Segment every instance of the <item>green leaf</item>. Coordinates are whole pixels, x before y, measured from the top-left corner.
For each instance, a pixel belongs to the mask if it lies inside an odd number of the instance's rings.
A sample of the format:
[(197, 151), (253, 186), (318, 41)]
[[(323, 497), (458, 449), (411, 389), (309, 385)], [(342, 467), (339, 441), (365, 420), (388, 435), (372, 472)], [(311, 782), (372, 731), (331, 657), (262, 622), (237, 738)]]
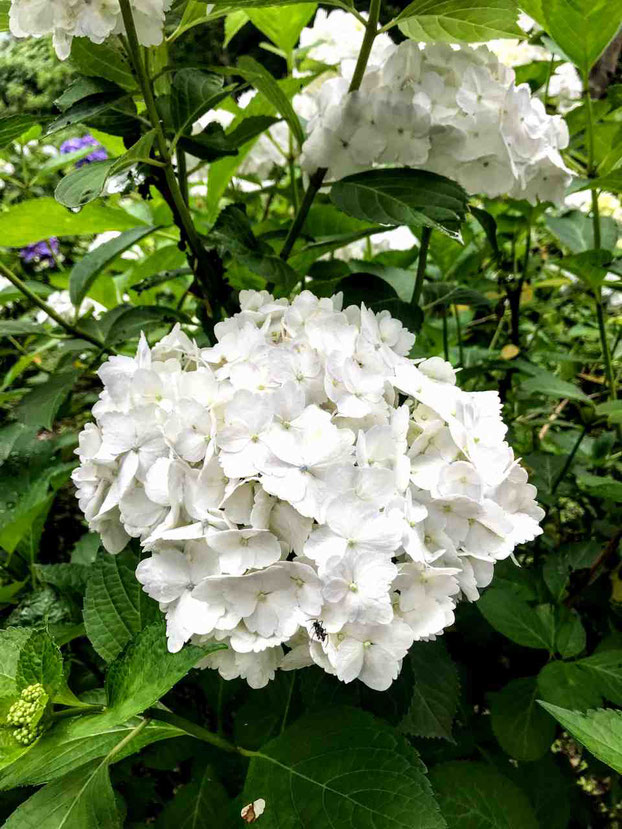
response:
[[(85, 588), (90, 568), (82, 564), (62, 562), (54, 564), (35, 564), (35, 571), (38, 578), (43, 582), (47, 584), (51, 584), (63, 591), (71, 591), (81, 595)], [(97, 542), (100, 540), (96, 538)]]
[[(560, 217), (549, 215), (545, 215), (545, 224), (562, 245), (568, 248), (571, 252), (576, 253), (595, 249), (593, 225), (591, 218), (578, 210), (573, 210)], [(612, 251), (615, 249), (619, 233), (617, 223), (612, 217), (601, 217), (601, 248)]]
[(235, 260), (241, 262), (251, 270), (285, 290), (291, 290), (298, 280), (298, 276), (291, 266), (275, 254), (270, 246), (257, 240), (253, 233), (250, 223), (243, 210), (235, 205), (229, 205), (220, 214), (210, 234), (217, 243), (221, 249), (230, 253)]
[(582, 652), (585, 648), (586, 642), (586, 634), (580, 618), (576, 611), (562, 605), (555, 608), (555, 623), (556, 627), (555, 638), (555, 646), (557, 651), (565, 658), (576, 656)]
[(115, 162), (112, 158), (87, 164), (72, 171), (63, 177), (57, 186), (54, 193), (56, 201), (68, 208), (80, 208), (96, 199), (101, 193), (108, 177)]
[(488, 211), (470, 205), (469, 209), (471, 213), (483, 229), (494, 253), (498, 257), (500, 252), (499, 249), (497, 235), (497, 225), (495, 219)]
[(207, 73), (197, 69), (181, 69), (175, 73), (171, 91), (171, 115), (176, 134), (176, 139), (206, 112), (229, 95), (230, 88), (223, 90), (223, 80), (219, 75)]
[(453, 761), (439, 764), (433, 767), (430, 773), (430, 778), (448, 829), (538, 829), (538, 823), (526, 795), (513, 783), (489, 765), (477, 762)]
[(257, 9), (248, 9), (247, 16), (251, 22), (285, 53), (289, 53), (297, 44), (301, 33), (315, 12), (317, 6), (316, 2), (297, 5), (289, 5), (285, 8), (276, 7)]
[(286, 120), (300, 147), (304, 143), (305, 137), (299, 118), (295, 112), (289, 99), (270, 73), (259, 63), (249, 56), (243, 56), (238, 62), (235, 71), (256, 88), (258, 92), (266, 98)]
[[(136, 717), (125, 723), (115, 723), (116, 717), (107, 713), (88, 715), (58, 721), (51, 729), (45, 732), (28, 752), (0, 773), (0, 790), (7, 790), (24, 785), (36, 785), (56, 780), (99, 757), (104, 757), (133, 732), (141, 720)], [(155, 742), (180, 736), (183, 732), (167, 723), (152, 721), (123, 746), (114, 757), (114, 763), (124, 758)]]
[(590, 398), (580, 389), (575, 385), (556, 376), (548, 372), (546, 378), (539, 374), (525, 380), (520, 383), (519, 388), (525, 393), (529, 395), (538, 394), (559, 399), (563, 398), (567, 398), (584, 402), (591, 403)]
[(553, 661), (544, 666), (537, 677), (538, 691), (538, 697), (550, 703), (564, 707), (570, 707), (574, 709), (587, 710), (602, 705), (602, 697), (597, 685), (587, 673), (583, 673), (579, 667), (580, 662), (573, 662)]
[(596, 406), (595, 410), (597, 414), (607, 416), (609, 423), (614, 424), (622, 423), (622, 400), (616, 400), (612, 401), (607, 401)]
[(414, 0), (398, 16), (399, 27), (403, 34), (416, 41), (435, 42), (478, 42), (501, 38), (521, 37), (522, 33), (516, 24), (517, 8), (514, 0)]
[(120, 656), (110, 665), (106, 680), (106, 687), (109, 705), (108, 714), (119, 722), (123, 722), (154, 704), (193, 668), (198, 661), (212, 652), (226, 648), (223, 644), (215, 643), (202, 647), (187, 644), (178, 653), (170, 653), (167, 646), (165, 621), (160, 613), (159, 618), (141, 631), (127, 646)]
[(560, 263), (560, 267), (576, 275), (593, 290), (599, 289), (606, 279), (608, 271), (608, 266), (611, 262), (612, 258), (612, 254), (608, 251), (604, 250), (588, 250), (575, 255), (563, 258)]
[(13, 141), (39, 122), (39, 117), (34, 115), (17, 113), (17, 114), (8, 115), (0, 118), (0, 149), (4, 149)]
[(42, 197), (19, 202), (0, 214), (0, 241), (3, 247), (19, 247), (34, 243), (52, 236), (63, 237), (95, 234), (111, 230), (123, 231), (145, 224), (142, 220), (123, 210), (100, 203), (87, 205), (77, 214), (63, 207), (51, 197)]
[(156, 829), (214, 829), (219, 826), (226, 827), (230, 802), (225, 790), (210, 766), (206, 766), (198, 773), (194, 773), (190, 783), (176, 789), (174, 797), (164, 808), (155, 825)]
[(59, 409), (73, 388), (79, 375), (79, 371), (69, 371), (51, 375), (45, 382), (33, 388), (20, 402), (15, 412), (20, 421), (27, 425), (34, 426), (40, 426), (47, 429), (51, 429)]
[(124, 553), (114, 556), (103, 552), (93, 566), (87, 585), (84, 603), (84, 619), (87, 635), (98, 654), (108, 662), (114, 661), (133, 637), (159, 616), (158, 605), (146, 596), (135, 576), (135, 571), (137, 562), (134, 554)]
[(21, 690), (31, 685), (39, 683), (43, 685), (49, 697), (53, 698), (58, 690), (64, 685), (63, 662), (60, 650), (51, 639), (46, 630), (33, 630), (30, 636), (21, 648), (16, 668), (15, 680), (17, 688)]
[(16, 682), (16, 675), (21, 651), (32, 633), (30, 628), (10, 627), (4, 630), (0, 630), (0, 698), (18, 694), (18, 688)]
[(545, 755), (550, 748), (555, 736), (555, 724), (537, 704), (538, 688), (535, 677), (512, 679), (501, 692), (491, 694), (491, 722), (493, 731), (501, 747), (511, 756), (517, 760), (526, 761), (534, 761)]
[(106, 762), (95, 761), (85, 767), (73, 772), (66, 777), (41, 789), (24, 802), (9, 818), (4, 825), (5, 829), (121, 829), (122, 823), (118, 812)]
[(243, 27), (248, 21), (248, 17), (246, 13), (240, 10), (241, 11), (234, 11), (226, 15), (224, 27), (225, 29), (225, 36), (223, 46), (226, 48), (235, 36)]
[(126, 57), (120, 49), (113, 46), (112, 39), (101, 45), (96, 44), (84, 37), (73, 38), (70, 59), (71, 63), (84, 75), (106, 79), (128, 90), (136, 90), (136, 83), (129, 63)]
[(434, 737), (452, 740), (452, 723), (457, 709), (459, 694), (459, 680), (456, 668), (441, 639), (435, 642), (417, 643), (410, 649), (409, 656), (415, 679), (410, 706), (399, 725), (400, 730), (411, 736), (418, 737)]
[(576, 65), (585, 77), (618, 31), (622, 20), (622, 0), (542, 0), (540, 13), (537, 19), (553, 39)]
[(152, 226), (141, 226), (128, 231), (101, 245), (85, 255), (73, 268), (69, 277), (69, 289), (71, 301), (78, 308), (87, 294), (91, 286), (100, 273), (123, 252), (158, 229)]
[(133, 102), (126, 96), (126, 92), (116, 86), (112, 91), (99, 92), (80, 99), (70, 106), (49, 125), (46, 131), (46, 135), (51, 135), (70, 126), (94, 119), (109, 110), (115, 111), (123, 110), (128, 114), (132, 113)]
[(580, 488), (584, 490), (589, 494), (597, 497), (611, 500), (617, 503), (622, 503), (622, 483), (610, 476), (600, 476), (582, 472), (577, 478)]
[(20, 336), (43, 333), (42, 328), (40, 324), (29, 320), (0, 320), (0, 337), (16, 336)]
[(552, 606), (542, 605), (538, 608), (534, 608), (519, 598), (509, 589), (493, 587), (484, 593), (477, 604), (478, 609), (491, 625), (499, 632), (516, 643), (525, 647), (538, 648), (554, 651), (554, 633), (555, 629)]
[(344, 829), (367, 826), (383, 829), (440, 829), (444, 825), (425, 773), (425, 769), (416, 752), (401, 735), (385, 723), (360, 710), (344, 708), (337, 708), (304, 716), (298, 720), (279, 737), (265, 745), (251, 760), (242, 797), (245, 804), (262, 797), (266, 802), (266, 809), (260, 820), (265, 829), (331, 829), (338, 825)]
[[(622, 650), (613, 649), (597, 653), (571, 664), (577, 668), (582, 678), (594, 684), (605, 698), (617, 705), (622, 705)], [(570, 707), (565, 703), (563, 707)]]
[(468, 197), (460, 185), (442, 176), (429, 172), (406, 168), (371, 170), (349, 176), (332, 185), (330, 196), (333, 203), (347, 214), (356, 218), (387, 225), (427, 226), (439, 229), (455, 238), (459, 238), (459, 226), (465, 217)]
[(412, 333), (418, 333), (423, 323), (424, 316), (423, 312), (419, 306), (413, 306), (410, 302), (406, 302), (398, 298), (389, 298), (372, 304), (370, 307), (376, 313), (382, 310), (388, 310), (392, 317), (399, 319), (406, 328)]
[(622, 711), (610, 709), (597, 709), (583, 713), (562, 708), (545, 702), (539, 703), (577, 740), (599, 759), (619, 773), (622, 773)]
[(121, 311), (114, 320), (107, 333), (107, 341), (112, 344), (136, 337), (145, 329), (152, 329), (159, 324), (163, 325), (173, 322), (188, 322), (188, 317), (175, 309), (164, 306), (125, 306), (122, 310), (116, 309)]

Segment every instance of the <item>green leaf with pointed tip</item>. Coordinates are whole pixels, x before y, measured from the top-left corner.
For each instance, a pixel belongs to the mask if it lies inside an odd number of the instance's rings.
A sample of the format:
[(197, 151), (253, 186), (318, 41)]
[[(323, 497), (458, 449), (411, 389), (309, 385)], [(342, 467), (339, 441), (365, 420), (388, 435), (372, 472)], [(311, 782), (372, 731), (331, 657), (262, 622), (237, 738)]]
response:
[(399, 27), (403, 34), (415, 41), (460, 43), (458, 42), (480, 42), (500, 38), (509, 38), (520, 37), (522, 33), (516, 23), (518, 9), (514, 0), (414, 0), (398, 16)]
[(541, 0), (536, 19), (578, 68), (585, 78), (592, 67), (617, 33), (622, 23), (622, 0)]
[(17, 668), (21, 651), (32, 633), (32, 629), (16, 627), (10, 627), (4, 630), (0, 630), (0, 697), (10, 696), (18, 694), (16, 679)]
[(123, 210), (100, 203), (86, 205), (78, 214), (67, 209), (50, 197), (42, 197), (19, 202), (0, 214), (0, 245), (7, 247), (20, 247), (54, 236), (61, 237), (65, 236), (90, 235), (112, 230), (124, 231), (145, 224), (140, 218), (135, 217)]
[(595, 685), (603, 696), (615, 704), (622, 706), (622, 650), (614, 649), (601, 651), (590, 656), (572, 663), (579, 671), (583, 681), (589, 681)]
[[(25, 785), (37, 785), (58, 779), (96, 758), (105, 756), (133, 731), (141, 722), (137, 716), (124, 723), (115, 723), (115, 716), (106, 712), (101, 714), (90, 714), (58, 721), (51, 729), (45, 732), (26, 754), (14, 762), (0, 774), (0, 790), (6, 790)], [(185, 732), (165, 723), (152, 721), (115, 755), (114, 763), (155, 742), (180, 736)]]
[(156, 829), (213, 829), (227, 826), (230, 801), (225, 790), (210, 766), (206, 766), (198, 772), (194, 771), (191, 782), (177, 789), (173, 798), (166, 806), (157, 820)]
[(137, 558), (131, 553), (127, 552), (114, 556), (103, 552), (92, 567), (91, 574), (87, 584), (84, 603), (84, 619), (87, 635), (98, 654), (108, 662), (113, 661), (121, 652), (132, 638), (159, 616), (158, 605), (143, 592), (140, 584), (135, 577)]
[(298, 42), (301, 32), (313, 15), (317, 7), (315, 3), (296, 4), (281, 8), (274, 6), (269, 8), (251, 9), (246, 13), (248, 18), (253, 24), (284, 52), (288, 53), (295, 47)]
[(415, 680), (410, 706), (399, 725), (400, 730), (411, 736), (452, 739), (452, 723), (457, 709), (459, 694), (459, 680), (456, 668), (441, 639), (435, 642), (417, 643), (411, 648), (408, 657), (412, 666)]
[(535, 608), (516, 596), (513, 591), (502, 588), (493, 587), (485, 592), (477, 604), (478, 609), (491, 625), (498, 631), (516, 643), (525, 647), (546, 649), (552, 652), (554, 648), (554, 622), (552, 607), (545, 605)]
[(60, 649), (52, 640), (47, 632), (41, 628), (33, 631), (21, 649), (16, 669), (16, 686), (21, 690), (31, 685), (40, 683), (45, 689), (49, 697), (53, 698), (60, 687), (64, 686), (63, 661)]
[(455, 238), (459, 238), (459, 225), (465, 218), (468, 198), (466, 193), (460, 185), (442, 176), (425, 171), (404, 168), (371, 170), (345, 177), (332, 186), (330, 196), (334, 204), (345, 213), (356, 218), (386, 225), (426, 226), (438, 229)]
[(602, 703), (602, 696), (598, 689), (597, 684), (587, 673), (582, 672), (578, 666), (580, 662), (553, 661), (544, 666), (537, 677), (538, 689), (538, 697), (550, 703), (560, 706), (583, 710), (599, 707)]
[(610, 709), (596, 709), (583, 713), (566, 709), (544, 702), (539, 703), (577, 740), (599, 759), (619, 773), (622, 773), (622, 711)]
[(489, 765), (477, 762), (454, 761), (438, 764), (431, 769), (430, 776), (443, 816), (446, 820), (448, 829), (538, 829), (538, 823), (526, 795), (512, 782)]
[(16, 417), (26, 425), (35, 426), (40, 426), (47, 429), (51, 429), (56, 416), (61, 406), (73, 388), (80, 373), (76, 371), (69, 371), (51, 375), (45, 382), (34, 387), (20, 402), (15, 411)]
[(99, 79), (103, 78), (115, 83), (128, 90), (135, 90), (137, 85), (129, 61), (121, 49), (114, 46), (112, 38), (103, 44), (96, 44), (84, 37), (73, 39), (71, 49), (70, 62), (79, 70), (81, 74)]
[(266, 744), (251, 760), (242, 797), (245, 804), (262, 797), (266, 802), (266, 809), (260, 820), (265, 829), (350, 829), (372, 826), (376, 829), (441, 829), (444, 824), (425, 773), (425, 769), (416, 752), (400, 734), (385, 723), (360, 710), (345, 708), (336, 708), (304, 716), (298, 720), (279, 737)]
[(236, 70), (243, 78), (254, 86), (260, 94), (264, 96), (270, 104), (272, 104), (287, 122), (300, 147), (304, 143), (305, 137), (299, 118), (295, 112), (289, 99), (269, 71), (251, 57), (245, 56), (238, 61)]
[(158, 613), (158, 619), (140, 632), (110, 666), (106, 678), (106, 688), (109, 706), (106, 713), (118, 722), (123, 722), (154, 704), (180, 680), (203, 658), (213, 651), (224, 649), (225, 645), (214, 643), (203, 647), (187, 644), (179, 652), (173, 653), (168, 651), (164, 617)]
[(500, 692), (491, 694), (491, 721), (492, 729), (501, 747), (513, 758), (523, 761), (534, 761), (545, 755), (550, 748), (555, 736), (555, 724), (537, 703), (538, 689), (535, 677), (513, 679)]
[(118, 257), (123, 252), (147, 236), (154, 232), (157, 228), (153, 226), (141, 226), (125, 232), (101, 245), (85, 255), (73, 268), (69, 277), (69, 290), (72, 303), (78, 308), (91, 286), (100, 273)]

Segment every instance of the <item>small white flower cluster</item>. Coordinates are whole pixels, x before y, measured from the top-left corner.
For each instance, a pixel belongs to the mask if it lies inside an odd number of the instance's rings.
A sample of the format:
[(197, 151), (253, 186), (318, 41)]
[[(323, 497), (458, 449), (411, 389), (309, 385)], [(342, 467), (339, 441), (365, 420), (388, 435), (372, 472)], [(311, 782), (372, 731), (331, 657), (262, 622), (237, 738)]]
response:
[[(125, 33), (118, 0), (12, 0), (10, 11), (10, 31), (16, 37), (52, 35), (55, 49), (59, 58), (63, 60), (69, 56), (73, 37), (85, 37), (97, 44), (103, 43), (110, 35)], [(130, 0), (140, 43), (145, 46), (158, 45), (162, 39), (165, 12), (170, 8), (172, 0)]]
[(455, 385), (454, 369), (438, 356), (417, 362), (407, 358), (415, 337), (385, 310), (375, 313), (364, 306), (342, 308), (341, 295), (319, 300), (307, 290), (289, 302), (262, 291), (241, 291), (241, 312), (216, 326), (217, 344), (202, 350), (177, 327), (151, 349), (143, 336), (135, 358), (114, 355), (98, 370), (105, 387), (79, 440), (80, 467), (73, 473), (81, 508), (110, 553), (119, 552), (133, 536), (150, 555), (138, 565), (137, 578), (166, 615), (169, 650), (178, 651), (187, 640), (224, 642), (229, 646), (204, 660), (225, 678), (244, 677), (252, 687), (262, 687), (278, 670), (316, 664), (346, 683), (358, 678), (377, 691), (390, 687), (412, 642), (437, 637), (453, 622), (455, 605), (462, 596), (473, 602), (492, 578), (495, 562), (511, 555), (516, 545), (536, 537), (543, 513), (534, 500), (536, 492), (506, 441), (497, 392), (465, 392)]
[[(77, 315), (84, 315), (90, 312), (95, 319), (99, 318), (107, 309), (100, 303), (90, 298), (86, 297), (81, 303), (77, 310), (74, 305), (67, 290), (52, 292), (46, 299), (46, 303), (58, 314), (68, 322), (72, 322)], [(44, 310), (37, 311), (36, 321), (41, 324), (46, 323), (49, 319), (47, 312)]]
[(561, 117), (548, 115), (540, 99), (532, 97), (528, 84), (514, 85), (514, 71), (502, 65), (487, 48), (453, 47), (446, 44), (421, 45), (408, 41), (386, 48), (382, 65), (367, 72), (360, 90), (348, 94), (348, 80), (342, 77), (325, 81), (317, 97), (318, 113), (308, 124), (308, 137), (303, 148), (302, 165), (309, 173), (321, 166), (329, 169), (330, 178), (338, 178), (379, 165), (399, 165), (431, 170), (460, 182), (467, 191), (494, 197), (504, 194), (527, 199), (561, 201), (571, 177), (558, 151), (568, 145), (568, 131)]

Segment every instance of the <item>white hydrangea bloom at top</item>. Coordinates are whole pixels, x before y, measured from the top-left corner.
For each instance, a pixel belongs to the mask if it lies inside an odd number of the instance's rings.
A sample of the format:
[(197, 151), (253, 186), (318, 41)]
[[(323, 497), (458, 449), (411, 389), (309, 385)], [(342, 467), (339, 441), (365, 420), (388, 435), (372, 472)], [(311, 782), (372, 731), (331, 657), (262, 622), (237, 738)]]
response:
[(408, 40), (385, 51), (383, 66), (366, 73), (360, 90), (348, 94), (348, 80), (338, 77), (325, 82), (317, 97), (318, 114), (308, 122), (308, 137), (303, 148), (302, 164), (309, 173), (321, 166), (329, 169), (329, 177), (338, 178), (379, 165), (400, 165), (432, 170), (460, 182), (467, 191), (495, 197), (506, 193), (518, 198), (560, 201), (571, 176), (558, 152), (568, 144), (568, 131), (561, 117), (548, 115), (540, 99), (532, 97), (528, 84), (515, 85), (514, 71), (502, 65), (487, 48), (452, 47), (447, 44), (420, 45)]
[(293, 300), (275, 299), (267, 292), (241, 291), (241, 312), (215, 326), (216, 345), (201, 349), (177, 327), (151, 349), (143, 336), (135, 357), (113, 356), (98, 369), (104, 388), (79, 441), (80, 467), (73, 473), (81, 509), (109, 552), (117, 553), (134, 537), (149, 554), (138, 566), (137, 578), (166, 615), (169, 649), (177, 652), (188, 640), (225, 642), (229, 648), (206, 657), (205, 665), (218, 669), (224, 678), (243, 677), (254, 687), (261, 687), (279, 670), (316, 664), (345, 682), (358, 678), (373, 689), (385, 690), (398, 675), (403, 658), (414, 641), (434, 638), (453, 622), (456, 603), (463, 597), (473, 602), (492, 578), (495, 563), (511, 555), (516, 545), (537, 537), (543, 512), (535, 502), (536, 492), (508, 446), (497, 392), (462, 392), (450, 365), (437, 357), (418, 362), (407, 358), (415, 338), (385, 310), (375, 313), (364, 306), (343, 308), (341, 295), (319, 299), (306, 290)]
[[(59, 58), (66, 59), (69, 55), (73, 37), (86, 37), (95, 43), (101, 43), (111, 35), (125, 32), (118, 0), (12, 0), (10, 12), (10, 27), (12, 34), (18, 37), (52, 35), (55, 49)], [(130, 0), (140, 43), (145, 46), (158, 45), (162, 40), (165, 12), (170, 8), (172, 0)]]

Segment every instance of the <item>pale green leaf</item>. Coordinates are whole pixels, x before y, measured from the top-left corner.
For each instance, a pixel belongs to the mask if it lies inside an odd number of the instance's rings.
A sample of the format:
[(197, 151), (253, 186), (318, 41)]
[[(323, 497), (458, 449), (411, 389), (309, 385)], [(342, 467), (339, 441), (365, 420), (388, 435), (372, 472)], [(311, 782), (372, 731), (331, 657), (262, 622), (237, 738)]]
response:
[(515, 0), (414, 0), (400, 14), (398, 18), (399, 27), (406, 36), (415, 41), (439, 42), (480, 42), (500, 38), (510, 38), (519, 37), (523, 34), (516, 24), (517, 8)]
[(317, 8), (316, 3), (306, 3), (298, 5), (289, 5), (283, 8), (275, 6), (267, 8), (250, 8), (246, 13), (251, 22), (277, 46), (285, 53), (289, 53), (297, 44), (302, 30), (308, 23)]
[(540, 703), (562, 726), (566, 730), (600, 760), (618, 772), (622, 774), (622, 710), (598, 709), (583, 713), (562, 708), (545, 702)]

